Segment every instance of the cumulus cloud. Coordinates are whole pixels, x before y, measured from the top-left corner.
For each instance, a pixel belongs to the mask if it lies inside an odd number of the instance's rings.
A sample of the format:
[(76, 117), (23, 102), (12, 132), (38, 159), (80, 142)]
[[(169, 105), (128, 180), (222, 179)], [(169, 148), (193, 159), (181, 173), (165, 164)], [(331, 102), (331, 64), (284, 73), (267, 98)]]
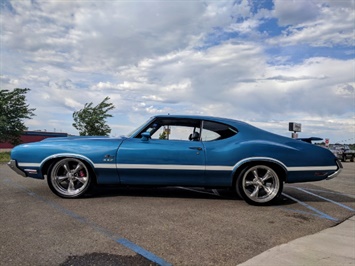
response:
[(282, 26), (296, 25), (315, 20), (319, 14), (319, 9), (317, 6), (317, 2), (312, 0), (293, 0), (287, 1), (279, 0), (275, 0), (274, 2), (275, 10), (274, 8), (275, 15), (278, 19), (279, 24)]
[[(354, 68), (353, 49), (354, 1), (311, 0), (267, 1), (146, 1), (13, 1), (5, 0), (1, 7), (1, 88), (10, 89), (17, 87), (31, 88), (27, 101), (36, 109), (37, 116), (27, 123), (32, 128), (54, 128), (73, 133), (71, 114), (89, 102), (97, 104), (108, 95), (116, 107), (113, 111), (114, 117), (109, 120), (114, 135), (125, 133), (154, 114), (180, 113), (225, 116), (244, 120), (278, 133), (285, 134), (289, 119), (307, 124), (309, 132), (321, 135), (330, 134), (334, 136), (351, 135), (354, 115)], [(313, 49), (321, 46), (323, 50)]]
[(288, 26), (283, 32), (283, 36), (279, 36), (274, 39), (269, 40), (271, 44), (276, 44), (297, 45), (305, 43), (315, 46), (325, 46), (344, 45), (349, 46), (353, 45), (354, 39), (354, 1), (315, 1), (297, 0), (289, 1), (275, 0), (274, 16), (278, 19), (278, 23), (282, 26)]

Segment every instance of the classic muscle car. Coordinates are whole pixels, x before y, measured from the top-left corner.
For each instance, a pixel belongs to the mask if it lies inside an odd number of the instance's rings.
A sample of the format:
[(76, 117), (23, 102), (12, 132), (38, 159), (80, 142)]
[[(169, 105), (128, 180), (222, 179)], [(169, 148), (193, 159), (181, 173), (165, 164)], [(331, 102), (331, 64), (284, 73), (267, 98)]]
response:
[(51, 190), (57, 195), (64, 198), (76, 198), (85, 194), (94, 185), (106, 184), (125, 185), (183, 186), (213, 188), (233, 188), (248, 204), (263, 205), (276, 200), (281, 194), (284, 183), (315, 181), (333, 178), (341, 171), (342, 165), (329, 150), (309, 143), (277, 135), (257, 128), (244, 122), (230, 119), (202, 116), (182, 116), (164, 115), (153, 117), (126, 137), (115, 138), (103, 137), (75, 137), (53, 138), (33, 143), (19, 145), (12, 150), (9, 166), (20, 175), (33, 178), (46, 179)]

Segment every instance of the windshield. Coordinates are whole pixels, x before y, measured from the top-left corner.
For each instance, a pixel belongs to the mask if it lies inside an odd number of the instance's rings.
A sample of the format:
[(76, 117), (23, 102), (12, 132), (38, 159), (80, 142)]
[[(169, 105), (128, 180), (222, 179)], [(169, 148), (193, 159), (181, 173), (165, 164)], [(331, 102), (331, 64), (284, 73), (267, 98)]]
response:
[(129, 137), (134, 137), (148, 124), (155, 118), (153, 117), (151, 117), (151, 118), (147, 120), (147, 121), (137, 128), (133, 130), (133, 131), (126, 135), (126, 137), (131, 138)]

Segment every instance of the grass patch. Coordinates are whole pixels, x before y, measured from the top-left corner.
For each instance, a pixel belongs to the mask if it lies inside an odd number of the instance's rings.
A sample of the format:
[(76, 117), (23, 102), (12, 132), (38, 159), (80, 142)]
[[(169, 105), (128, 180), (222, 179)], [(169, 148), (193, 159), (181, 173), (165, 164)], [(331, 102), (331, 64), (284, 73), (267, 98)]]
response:
[(9, 162), (10, 160), (10, 152), (0, 152), (0, 163), (3, 162)]

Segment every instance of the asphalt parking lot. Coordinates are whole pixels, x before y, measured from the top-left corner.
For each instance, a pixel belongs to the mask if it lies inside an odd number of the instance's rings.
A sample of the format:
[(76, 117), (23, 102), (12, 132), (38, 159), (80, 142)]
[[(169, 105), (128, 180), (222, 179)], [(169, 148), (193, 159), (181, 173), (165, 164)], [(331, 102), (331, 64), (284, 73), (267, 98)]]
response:
[(94, 196), (74, 200), (62, 199), (51, 193), (45, 181), (24, 178), (17, 175), (4, 164), (0, 164), (0, 265), (236, 265), (253, 257), (270, 248), (300, 237), (318, 232), (341, 222), (355, 214), (355, 163), (346, 162), (342, 173), (334, 179), (327, 181), (286, 185), (284, 189), (283, 198), (275, 205), (263, 207), (250, 206), (227, 190), (207, 190), (196, 188), (173, 187), (165, 188), (100, 188)]

